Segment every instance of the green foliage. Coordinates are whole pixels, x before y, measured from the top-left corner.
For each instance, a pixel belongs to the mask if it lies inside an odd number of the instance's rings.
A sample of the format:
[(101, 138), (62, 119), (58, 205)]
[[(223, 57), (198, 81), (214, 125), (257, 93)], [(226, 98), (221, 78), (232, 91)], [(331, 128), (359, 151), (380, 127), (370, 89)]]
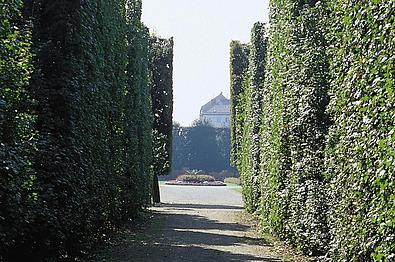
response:
[[(0, 151), (1, 161), (0, 194), (1, 198), (0, 221), (0, 259), (15, 261), (30, 257), (40, 261), (47, 257), (69, 256), (89, 246), (100, 238), (100, 234), (112, 228), (122, 221), (133, 216), (151, 203), (153, 128), (154, 123), (150, 76), (150, 37), (147, 29), (141, 22), (141, 0), (59, 1), (39, 0), (33, 1), (1, 0), (0, 17)], [(166, 75), (158, 75), (155, 82), (166, 82), (166, 92), (171, 95), (172, 83)], [(166, 99), (166, 117), (171, 116), (171, 103)], [(167, 60), (167, 74), (172, 71), (172, 60)], [(165, 119), (156, 119), (156, 127)]]
[(224, 183), (226, 184), (241, 185), (242, 185), (240, 178), (236, 177), (227, 177), (224, 179)]
[[(275, 227), (278, 234), (284, 238), (291, 239), (298, 248), (310, 254), (321, 254), (326, 252), (328, 238), (327, 234), (325, 193), (324, 168), (324, 158), (325, 138), (329, 124), (325, 112), (328, 101), (327, 88), (328, 69), (326, 54), (326, 43), (324, 38), (323, 23), (324, 14), (321, 5), (299, 5), (295, 0), (295, 5), (283, 6), (281, 2), (277, 3), (277, 9), (282, 8), (292, 15), (287, 17), (280, 13), (275, 14), (278, 25), (284, 26), (285, 34), (281, 31), (272, 32), (270, 43), (271, 47), (270, 70), (267, 72), (273, 76), (267, 82), (271, 99), (265, 112), (274, 111), (273, 118), (267, 120), (263, 127), (264, 137), (269, 137), (270, 143), (264, 144), (268, 147), (263, 149), (265, 160), (262, 171), (263, 176), (262, 180), (271, 181), (267, 178), (274, 178), (274, 184), (267, 184), (268, 189), (263, 187), (264, 192), (274, 187), (280, 194), (276, 204), (278, 211), (268, 222), (273, 225), (278, 218), (281, 224)], [(276, 40), (276, 36), (284, 38), (280, 44)], [(265, 196), (261, 202), (265, 202), (273, 196)], [(265, 216), (271, 209), (263, 210)], [(281, 48), (276, 45), (283, 45), (285, 41), (286, 45)], [(277, 58), (283, 57), (282, 62)]]
[(243, 183), (243, 195), (247, 211), (252, 212), (259, 210), (264, 224), (268, 225), (280, 237), (289, 239), (303, 251), (316, 254), (325, 252), (327, 242), (326, 211), (323, 174), (324, 168), (324, 143), (328, 125), (325, 109), (328, 102), (327, 89), (327, 73), (326, 44), (322, 27), (323, 12), (321, 6), (299, 4), (296, 0), (291, 4), (285, 5), (283, 1), (271, 1), (271, 23), (268, 41), (262, 22), (254, 25), (250, 47), (249, 69), (245, 76), (243, 91), (232, 99), (242, 101), (238, 116), (233, 113), (233, 118), (243, 123), (236, 127), (236, 133), (242, 134), (239, 140), (241, 151), (237, 164)]
[(250, 137), (253, 123), (251, 119), (252, 108), (250, 80), (249, 62), (249, 56), (251, 47), (240, 43), (236, 41), (231, 41), (231, 115), (232, 115), (231, 128), (232, 149), (231, 154), (232, 164), (237, 168), (243, 183), (242, 193), (246, 211), (253, 212), (255, 208), (254, 204), (253, 173), (252, 174), (253, 165), (250, 152), (252, 145), (252, 141)]
[[(126, 96), (124, 118), (124, 126), (125, 130), (124, 137), (126, 145), (129, 147), (129, 151), (124, 152), (125, 163), (128, 163), (125, 168), (131, 168), (128, 172), (139, 174), (144, 174), (143, 176), (133, 177), (130, 181), (138, 179), (138, 182), (127, 186), (134, 189), (136, 196), (140, 200), (134, 203), (142, 203), (149, 204), (153, 175), (152, 164), (153, 158), (152, 154), (153, 148), (153, 117), (151, 96), (150, 67), (150, 53), (151, 47), (149, 31), (141, 22), (141, 1), (130, 1), (127, 10), (128, 32), (128, 46), (127, 80), (127, 87), (124, 92)], [(125, 190), (126, 198), (130, 199), (129, 192)], [(133, 201), (128, 205), (133, 206)]]
[(242, 94), (244, 90), (244, 84), (246, 80), (246, 73), (248, 70), (248, 61), (249, 49), (248, 45), (242, 44), (237, 41), (232, 41), (230, 45), (230, 80), (231, 84), (230, 89), (231, 96), (230, 103), (230, 111), (232, 116), (231, 123), (231, 164), (236, 167), (238, 162), (241, 156), (240, 152), (241, 148), (241, 137), (243, 136), (242, 129), (243, 124), (244, 120), (244, 112), (243, 107)]
[(246, 108), (243, 140), (244, 148), (243, 146), (244, 156), (248, 155), (246, 162), (241, 161), (240, 170), (245, 170), (241, 176), (243, 179), (243, 191), (246, 204), (246, 209), (250, 212), (254, 212), (259, 208), (261, 191), (260, 180), (259, 176), (260, 170), (260, 152), (261, 148), (260, 139), (261, 120), (262, 114), (262, 97), (265, 80), (266, 52), (267, 46), (267, 41), (265, 29), (265, 24), (258, 22), (254, 24), (251, 34), (251, 38), (249, 60), (249, 80), (246, 84), (245, 92)]
[[(240, 50), (243, 46), (236, 42), (231, 42), (231, 61), (232, 83), (231, 87), (232, 93), (232, 120), (233, 160), (240, 174), (243, 184), (243, 195), (246, 211), (253, 212), (259, 208), (260, 202), (260, 181), (259, 177), (260, 157), (260, 134), (262, 99), (262, 95), (265, 76), (266, 50), (267, 41), (265, 30), (265, 24), (259, 22), (254, 25), (251, 35), (251, 43), (243, 53), (246, 57), (242, 58), (249, 61), (241, 60), (246, 67), (242, 69), (237, 66), (237, 61), (234, 57), (239, 57)], [(242, 79), (240, 88), (238, 79)]]
[[(395, 29), (394, 3), (390, 1), (320, 1), (274, 0), (270, 4), (270, 27), (266, 57), (254, 59), (254, 39), (251, 44), (249, 70), (238, 77), (244, 84), (238, 86), (237, 92), (233, 91), (231, 101), (237, 101), (239, 107), (232, 107), (232, 139), (233, 157), (243, 179), (243, 192), (247, 210), (252, 212), (258, 209), (264, 224), (280, 237), (289, 241), (307, 254), (323, 254), (328, 261), (392, 261), (395, 257), (394, 155), (395, 121), (393, 82), (394, 77)], [(257, 60), (266, 65), (264, 79), (255, 82), (261, 85), (255, 97), (254, 64)], [(255, 194), (256, 189), (260, 190), (260, 205), (254, 208)], [(259, 137), (254, 141), (255, 128), (260, 125)], [(254, 154), (258, 151), (260, 165), (256, 165)], [(253, 177), (259, 177), (258, 184), (253, 184)]]
[(32, 102), (27, 91), (30, 80), (32, 69), (31, 61), (32, 57), (31, 46), (31, 25), (28, 17), (24, 16), (23, 0), (0, 0), (0, 128), (0, 244), (0, 261), (3, 253), (11, 247), (18, 231), (26, 231), (31, 219), (31, 210), (35, 203), (37, 195), (33, 190), (33, 185), (35, 178), (30, 159), (35, 152), (36, 138), (36, 133), (33, 127), (35, 117), (31, 110)]
[(334, 261), (393, 261), (395, 257), (395, 110), (394, 88), (395, 32), (395, 1), (349, 1), (344, 2), (330, 1), (329, 6), (330, 13), (328, 39), (332, 45), (329, 50), (331, 75), (330, 90), (331, 101), (328, 110), (334, 125), (330, 127), (326, 160), (327, 166), (327, 175), (330, 182), (328, 186), (330, 194), (329, 201), (331, 208), (329, 215), (330, 230), (332, 238), (330, 249), (330, 254)]
[(172, 131), (172, 127), (173, 121), (172, 117), (173, 107), (173, 94), (172, 90), (173, 80), (173, 39), (162, 39), (152, 35), (151, 40), (152, 49), (151, 52), (151, 58), (152, 88), (151, 92), (153, 113), (154, 114), (153, 135), (153, 168), (155, 175), (167, 175), (170, 171), (171, 167)]
[(175, 124), (173, 128), (173, 153), (172, 160), (173, 170), (194, 169), (203, 170), (207, 172), (222, 171), (231, 169), (229, 160), (230, 158), (230, 132), (229, 128), (215, 128), (205, 122), (195, 121), (192, 127), (180, 127), (179, 125)]
[(201, 174), (186, 174), (178, 176), (176, 180), (178, 181), (189, 182), (193, 182), (197, 183), (197, 182), (201, 183), (206, 181), (209, 182), (214, 182), (215, 180), (215, 178), (209, 175)]

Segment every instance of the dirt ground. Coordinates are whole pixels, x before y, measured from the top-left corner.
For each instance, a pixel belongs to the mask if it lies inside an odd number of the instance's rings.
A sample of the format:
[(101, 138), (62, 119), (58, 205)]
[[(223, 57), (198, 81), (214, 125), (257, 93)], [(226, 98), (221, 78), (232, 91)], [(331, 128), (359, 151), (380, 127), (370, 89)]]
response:
[(152, 208), (150, 212), (146, 214), (145, 221), (139, 228), (126, 228), (100, 248), (89, 261), (104, 261), (125, 262), (129, 261), (144, 262), (218, 261), (311, 261), (313, 260), (293, 254), (292, 250), (279, 242), (269, 242), (262, 239), (256, 229), (251, 226), (251, 218), (243, 212), (241, 194), (231, 187), (208, 187), (174, 186), (161, 185), (162, 204)]

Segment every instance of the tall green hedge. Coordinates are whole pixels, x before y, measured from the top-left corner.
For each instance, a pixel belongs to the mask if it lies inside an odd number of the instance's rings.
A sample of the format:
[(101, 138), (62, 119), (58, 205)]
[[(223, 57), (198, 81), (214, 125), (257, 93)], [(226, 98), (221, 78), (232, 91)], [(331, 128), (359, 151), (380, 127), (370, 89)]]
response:
[(150, 67), (152, 90), (151, 88), (152, 110), (154, 117), (152, 135), (153, 139), (153, 152), (152, 150), (153, 158), (152, 167), (154, 175), (153, 184), (153, 189), (152, 194), (154, 203), (160, 203), (160, 197), (158, 175), (166, 175), (171, 171), (172, 130), (173, 94), (172, 90), (173, 80), (173, 38), (167, 39), (163, 39), (156, 36), (151, 36)]
[[(249, 182), (251, 189), (247, 191), (251, 192), (251, 202), (249, 210), (254, 211), (258, 209), (260, 204), (260, 200), (261, 190), (259, 174), (260, 172), (260, 163), (261, 145), (260, 132), (261, 126), (263, 91), (265, 79), (266, 54), (267, 44), (267, 38), (264, 23), (256, 22), (252, 28), (249, 59), (249, 85), (247, 98), (250, 102), (250, 112), (246, 119), (250, 124), (247, 124), (249, 131), (245, 132), (244, 136), (246, 140), (250, 140), (248, 149), (246, 148), (247, 152), (250, 156), (251, 168)], [(244, 199), (248, 199), (246, 195)], [(242, 181), (246, 184), (246, 181)]]
[(36, 131), (32, 128), (35, 117), (31, 111), (32, 101), (27, 90), (32, 73), (31, 24), (29, 17), (25, 13), (25, 9), (21, 0), (0, 0), (0, 9), (0, 207), (0, 261), (5, 251), (12, 246), (18, 231), (24, 232), (29, 225), (30, 213), (36, 195), (32, 188), (34, 180), (31, 159), (35, 152)]
[(231, 161), (232, 165), (236, 166), (239, 160), (241, 144), (241, 136), (242, 138), (241, 128), (243, 121), (243, 105), (242, 96), (244, 89), (245, 81), (247, 80), (246, 73), (248, 70), (248, 63), (249, 49), (248, 45), (242, 44), (238, 41), (232, 41), (230, 44), (230, 84), (231, 82), (230, 91), (231, 92), (230, 107), (231, 115), (233, 116), (231, 122), (231, 138), (232, 142), (231, 153)]
[[(51, 1), (47, 0), (25, 1), (1, 1), (0, 100), (1, 207), (0, 212), (0, 258), (13, 261), (28, 257), (39, 260), (49, 257), (70, 256), (89, 246), (100, 238), (101, 233), (112, 228), (150, 204), (152, 180), (154, 121), (151, 94), (152, 87), (150, 62), (151, 46), (148, 30), (141, 22), (141, 0), (86, 1), (70, 0)], [(166, 89), (171, 93), (172, 83), (161, 74), (156, 81), (167, 81)], [(172, 102), (166, 99), (162, 106), (166, 107), (167, 115), (171, 115)], [(168, 60), (168, 71), (172, 71), (172, 60)], [(155, 125), (162, 123), (160, 118)]]
[(233, 145), (232, 150), (233, 164), (238, 168), (243, 182), (243, 196), (246, 208), (249, 212), (253, 212), (258, 209), (260, 202), (260, 183), (259, 179), (260, 155), (260, 134), (262, 91), (265, 77), (266, 49), (266, 41), (265, 24), (259, 22), (254, 25), (251, 34), (251, 43), (248, 45), (243, 45), (235, 41), (231, 43), (231, 98), (231, 109), (234, 116), (232, 119), (232, 133)]
[(330, 91), (331, 101), (328, 109), (333, 123), (330, 129), (326, 158), (330, 206), (329, 219), (331, 238), (330, 254), (334, 261), (395, 261), (395, 100), (394, 95), (395, 63), (395, 1), (329, 1), (328, 5), (330, 13), (328, 35), (331, 45), (329, 49), (330, 59)]
[[(266, 117), (273, 118), (264, 124), (262, 137), (269, 137), (269, 143), (264, 142), (266, 146), (262, 151), (266, 160), (262, 164), (263, 180), (270, 182), (262, 188), (263, 192), (269, 192), (274, 188), (278, 193), (276, 206), (278, 213), (268, 219), (269, 224), (275, 225), (276, 230), (279, 235), (292, 241), (298, 248), (312, 254), (324, 254), (327, 248), (326, 199), (325, 193), (324, 160), (325, 139), (329, 122), (325, 112), (328, 101), (327, 89), (328, 85), (328, 65), (326, 53), (327, 46), (323, 24), (324, 18), (324, 10), (321, 5), (312, 3), (304, 4), (305, 1), (294, 1), (294, 5), (285, 5), (280, 1), (273, 1), (274, 10), (272, 23), (276, 23), (270, 37), (270, 72), (273, 78), (268, 77), (267, 85), (271, 99), (266, 106), (270, 108)], [(272, 207), (263, 209), (263, 217), (267, 220), (267, 213), (273, 212)], [(263, 197), (262, 202), (268, 202), (274, 195)], [(276, 26), (281, 26), (282, 30), (277, 30)], [(268, 117), (271, 108), (273, 115)]]
[[(125, 128), (129, 134), (125, 136), (125, 139), (134, 134), (136, 135), (136, 140), (126, 140), (130, 145), (130, 151), (125, 153), (125, 161), (135, 172), (146, 175), (138, 178), (141, 181), (133, 184), (135, 193), (139, 200), (137, 203), (141, 202), (146, 204), (150, 203), (150, 195), (147, 193), (151, 191), (153, 175), (152, 164), (153, 158), (152, 154), (153, 146), (153, 123), (154, 119), (152, 107), (151, 94), (152, 84), (150, 81), (151, 70), (150, 69), (150, 53), (151, 47), (149, 31), (141, 22), (141, 1), (130, 1), (127, 10), (128, 32), (128, 49), (127, 80), (128, 86), (126, 96)], [(124, 194), (129, 194), (126, 190)]]
[(173, 120), (172, 116), (173, 108), (173, 94), (172, 90), (173, 80), (173, 38), (167, 39), (163, 39), (152, 35), (151, 40), (152, 49), (151, 50), (151, 68), (152, 88), (151, 92), (153, 112), (154, 116), (153, 133), (154, 140), (153, 141), (154, 146), (153, 159), (153, 167), (155, 175), (165, 175), (169, 173), (171, 168), (172, 128)]
[(231, 139), (232, 143), (231, 150), (231, 164), (237, 168), (243, 181), (243, 188), (242, 193), (246, 209), (252, 212), (254, 208), (253, 200), (252, 173), (252, 161), (250, 152), (251, 146), (251, 140), (249, 136), (252, 129), (252, 124), (251, 117), (252, 105), (250, 99), (251, 91), (250, 84), (249, 62), (250, 46), (233, 40), (230, 45), (230, 64), (231, 86), (231, 90), (230, 109), (232, 117), (231, 122)]
[[(242, 72), (238, 79), (249, 79), (239, 92), (232, 92), (232, 101), (240, 101), (242, 118), (237, 110), (232, 110), (232, 123), (243, 123), (234, 126), (232, 144), (236, 165), (244, 178), (243, 191), (247, 211), (259, 210), (263, 224), (280, 237), (289, 241), (307, 254), (323, 255), (322, 259), (330, 261), (392, 261), (395, 257), (395, 218), (394, 161), (395, 103), (393, 90), (395, 42), (394, 3), (390, 1), (334, 1), (271, 0), (270, 5), (270, 22), (267, 54), (259, 61), (266, 62), (264, 78), (259, 92), (260, 118), (252, 118), (254, 98), (251, 94), (253, 84), (251, 70)], [(254, 125), (260, 125), (259, 137), (260, 165), (258, 171), (254, 167), (254, 150), (239, 150), (247, 148), (253, 149), (252, 135), (243, 138), (243, 134), (251, 134)], [(253, 197), (256, 190), (260, 190), (260, 206), (252, 209)], [(253, 177), (259, 177), (259, 183), (255, 185), (248, 181)]]

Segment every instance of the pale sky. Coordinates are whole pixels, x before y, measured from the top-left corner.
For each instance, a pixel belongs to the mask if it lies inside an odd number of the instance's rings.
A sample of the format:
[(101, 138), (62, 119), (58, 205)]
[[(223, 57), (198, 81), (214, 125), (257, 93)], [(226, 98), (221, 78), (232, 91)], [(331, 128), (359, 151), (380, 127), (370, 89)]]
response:
[(174, 110), (173, 119), (183, 126), (188, 126), (199, 117), (199, 111), (202, 106), (221, 92), (228, 98), (230, 81), (229, 68), (229, 45), (231, 40), (239, 40), (246, 43), (250, 40), (250, 32), (253, 25), (256, 21), (268, 22), (268, 0), (143, 0), (143, 22), (156, 34), (162, 37), (174, 37)]

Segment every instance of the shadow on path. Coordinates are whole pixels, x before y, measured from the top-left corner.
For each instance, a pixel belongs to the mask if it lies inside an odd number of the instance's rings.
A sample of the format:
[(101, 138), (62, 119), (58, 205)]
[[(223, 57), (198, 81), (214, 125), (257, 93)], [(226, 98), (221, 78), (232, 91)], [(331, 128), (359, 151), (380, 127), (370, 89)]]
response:
[(125, 261), (152, 262), (211, 261), (223, 262), (232, 261), (282, 261), (262, 254), (258, 251), (263, 247), (269, 247), (270, 245), (262, 240), (246, 236), (245, 234), (251, 227), (234, 222), (230, 218), (241, 212), (241, 207), (234, 206), (218, 205), (174, 204), (163, 204), (153, 209), (153, 218), (146, 226), (146, 228), (137, 233), (131, 231), (127, 241), (121, 245), (119, 245), (112, 249), (111, 253), (106, 255), (106, 259), (94, 261)]

